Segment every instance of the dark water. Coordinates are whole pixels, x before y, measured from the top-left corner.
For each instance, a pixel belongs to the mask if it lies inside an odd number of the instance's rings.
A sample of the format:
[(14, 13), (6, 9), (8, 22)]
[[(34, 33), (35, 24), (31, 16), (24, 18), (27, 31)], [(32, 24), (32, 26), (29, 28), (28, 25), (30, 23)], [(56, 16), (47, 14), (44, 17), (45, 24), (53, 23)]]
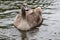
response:
[[(41, 6), (43, 9), (43, 11), (42, 15), (44, 19), (43, 24), (39, 27), (31, 31), (25, 32), (20, 32), (13, 26), (13, 22), (15, 17), (19, 11), (20, 10), (19, 7), (20, 9), (20, 4), (19, 3), (21, 2), (17, 1), (14, 2), (12, 1), (0, 2), (0, 40), (60, 40), (60, 0), (55, 1), (57, 2), (50, 4), (52, 5), (48, 5), (50, 6), (45, 8), (42, 6)], [(33, 7), (33, 5), (31, 6), (30, 4), (30, 7)], [(18, 4), (17, 5), (17, 3), (18, 3)], [(36, 5), (35, 4), (35, 6), (36, 6)]]

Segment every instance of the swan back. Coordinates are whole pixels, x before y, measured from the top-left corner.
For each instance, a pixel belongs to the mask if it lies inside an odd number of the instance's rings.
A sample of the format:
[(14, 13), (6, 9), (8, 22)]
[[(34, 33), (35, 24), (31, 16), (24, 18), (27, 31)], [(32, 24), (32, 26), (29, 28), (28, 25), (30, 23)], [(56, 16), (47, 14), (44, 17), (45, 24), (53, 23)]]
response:
[(42, 15), (41, 14), (42, 12), (40, 11), (42, 11), (40, 7), (38, 7), (34, 9), (30, 9), (27, 11), (25, 11), (26, 16), (25, 14), (25, 19), (23, 19), (21, 10), (19, 15), (18, 13), (16, 17), (15, 19), (14, 22), (15, 27), (21, 30), (30, 30), (32, 28), (36, 27), (36, 26), (41, 24), (42, 20)]

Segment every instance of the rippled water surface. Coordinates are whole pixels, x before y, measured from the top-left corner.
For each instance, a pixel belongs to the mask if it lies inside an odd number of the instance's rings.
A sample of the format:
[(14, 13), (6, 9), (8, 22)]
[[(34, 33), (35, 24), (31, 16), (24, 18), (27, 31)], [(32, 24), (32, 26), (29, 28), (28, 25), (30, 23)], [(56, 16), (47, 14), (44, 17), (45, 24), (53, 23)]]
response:
[[(60, 0), (55, 1), (57, 2), (51, 4), (49, 7), (45, 8), (43, 8), (43, 12), (42, 15), (44, 20), (42, 25), (39, 27), (34, 29), (34, 30), (26, 32), (20, 32), (13, 26), (13, 22), (15, 17), (19, 11), (20, 10), (19, 7), (20, 9), (20, 4), (19, 3), (21, 2), (17, 1), (13, 2), (14, 1), (9, 2), (11, 1), (7, 2), (9, 1), (4, 2), (0, 2), (0, 40), (60, 40)], [(17, 3), (18, 3), (18, 4), (17, 5)], [(33, 6), (32, 5), (32, 7), (33, 7)]]

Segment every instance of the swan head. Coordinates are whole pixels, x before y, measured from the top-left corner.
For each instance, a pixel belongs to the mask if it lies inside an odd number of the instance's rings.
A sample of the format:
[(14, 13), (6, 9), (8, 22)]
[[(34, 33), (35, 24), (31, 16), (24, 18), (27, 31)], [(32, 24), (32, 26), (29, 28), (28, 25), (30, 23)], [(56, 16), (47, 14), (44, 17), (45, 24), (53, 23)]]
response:
[(22, 3), (22, 8), (26, 11), (30, 10), (29, 9), (29, 8), (27, 4), (28, 3)]

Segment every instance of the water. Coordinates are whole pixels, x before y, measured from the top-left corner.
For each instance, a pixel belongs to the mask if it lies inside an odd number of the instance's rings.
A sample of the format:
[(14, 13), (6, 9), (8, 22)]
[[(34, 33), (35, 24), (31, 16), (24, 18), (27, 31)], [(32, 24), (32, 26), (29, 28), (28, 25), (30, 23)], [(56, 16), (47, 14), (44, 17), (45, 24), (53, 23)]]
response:
[[(20, 6), (19, 3), (21, 2), (17, 1), (13, 2), (14, 1), (9, 2), (11, 1), (7, 2), (9, 1), (3, 2), (1, 2), (0, 9), (0, 40), (60, 40), (60, 2), (59, 4), (60, 0), (55, 1), (57, 2), (51, 4), (49, 7), (45, 8), (43, 8), (43, 12), (42, 15), (44, 19), (43, 24), (39, 27), (34, 29), (34, 30), (26, 32), (20, 32), (13, 26), (13, 22), (15, 17), (19, 11), (20, 10), (19, 7), (20, 9), (19, 5)], [(18, 4), (18, 5), (16, 4), (17, 2)], [(53, 4), (54, 4), (54, 5), (53, 6)]]

